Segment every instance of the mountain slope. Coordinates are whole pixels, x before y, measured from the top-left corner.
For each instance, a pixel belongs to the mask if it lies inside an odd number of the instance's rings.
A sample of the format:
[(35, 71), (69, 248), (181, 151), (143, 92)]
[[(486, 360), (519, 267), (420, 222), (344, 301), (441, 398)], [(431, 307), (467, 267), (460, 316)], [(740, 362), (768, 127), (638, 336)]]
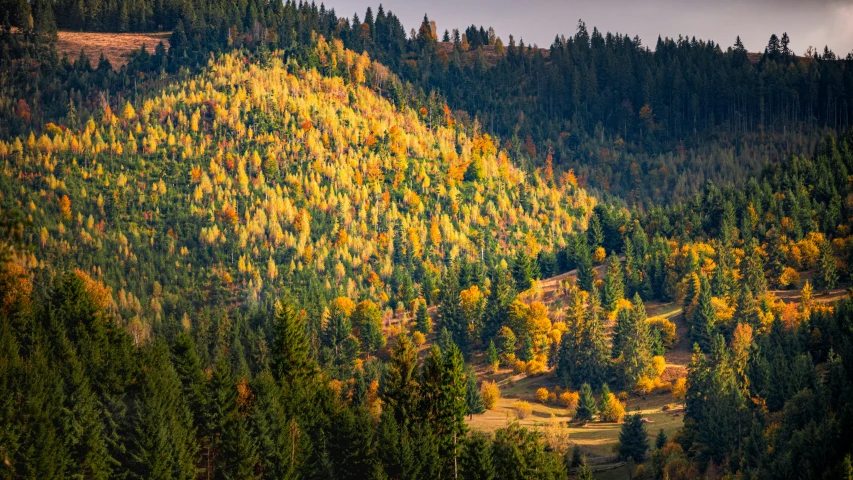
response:
[(398, 300), (411, 301), (414, 286), (439, 273), (443, 264), (455, 258), (475, 258), (495, 252), (497, 262), (523, 244), (530, 254), (564, 244), (569, 233), (583, 227), (594, 203), (568, 174), (557, 186), (549, 174), (529, 175), (518, 169), (488, 136), (473, 127), (456, 124), (447, 111), (399, 109), (374, 90), (395, 87), (397, 81), (380, 65), (319, 37), (310, 61), (325, 75), (274, 55), (258, 60), (234, 52), (211, 62), (201, 74), (115, 113), (107, 108), (100, 118), (65, 126), (48, 125), (46, 134), (0, 143), (0, 157), (6, 162), (2, 178), (3, 208), (24, 208), (33, 222), (29, 242), (37, 246), (29, 262), (47, 266), (79, 267), (117, 290), (117, 308), (123, 317), (158, 318), (163, 310), (179, 315), (193, 306), (229, 305), (272, 299), (285, 289), (315, 288), (327, 299), (339, 295), (371, 299), (394, 308)]

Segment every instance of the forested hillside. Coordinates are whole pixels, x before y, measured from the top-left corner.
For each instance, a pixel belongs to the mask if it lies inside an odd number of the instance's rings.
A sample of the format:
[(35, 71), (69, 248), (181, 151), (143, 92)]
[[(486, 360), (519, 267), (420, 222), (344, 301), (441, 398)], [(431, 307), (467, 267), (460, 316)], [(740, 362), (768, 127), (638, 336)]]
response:
[[(25, 8), (10, 8), (12, 25), (31, 25), (50, 36), (56, 28), (119, 31), (172, 30), (170, 62), (157, 62), (150, 70), (206, 63), (208, 54), (245, 44), (293, 51), (310, 42), (312, 32), (342, 40), (345, 46), (359, 53), (364, 51), (425, 94), (442, 96), (450, 108), (477, 117), (487, 133), (502, 138), (505, 147), (541, 168), (549, 157), (559, 173), (571, 169), (592, 187), (618, 195), (630, 203), (641, 205), (687, 199), (708, 181), (731, 182), (758, 173), (765, 163), (778, 163), (792, 154), (809, 154), (824, 134), (853, 123), (853, 69), (849, 68), (850, 57), (827, 49), (807, 53), (790, 51), (788, 34), (771, 36), (763, 54), (751, 57), (737, 38), (724, 42), (691, 38), (644, 39), (587, 28), (583, 21), (565, 27), (575, 35), (556, 37), (549, 49), (535, 48), (511, 37), (501, 40), (491, 28), (476, 27), (445, 33), (425, 16), (423, 23), (409, 32), (392, 12), (368, 8), (363, 16), (339, 17), (333, 9), (308, 3), (249, 1), (225, 4), (218, 2), (89, 2), (34, 2), (29, 18)], [(46, 122), (67, 114), (68, 99), (62, 97)], [(487, 61), (483, 48), (488, 46), (491, 60)]]
[[(853, 261), (853, 107), (850, 63), (829, 51), (801, 58), (789, 50), (787, 36), (772, 38), (763, 56), (692, 39), (661, 40), (650, 50), (636, 38), (577, 29), (543, 51), (479, 26), (442, 34), (428, 18), (409, 33), (390, 11), (343, 18), (322, 5), (266, 2), (36, 2), (3, 3), (10, 14), (0, 40), (0, 478), (362, 478), (587, 479), (602, 469), (634, 478), (853, 478), (850, 387), (853, 380), (851, 277)], [(172, 30), (169, 47), (138, 51), (118, 70), (107, 59), (58, 58), (54, 41), (56, 27), (92, 31)]]

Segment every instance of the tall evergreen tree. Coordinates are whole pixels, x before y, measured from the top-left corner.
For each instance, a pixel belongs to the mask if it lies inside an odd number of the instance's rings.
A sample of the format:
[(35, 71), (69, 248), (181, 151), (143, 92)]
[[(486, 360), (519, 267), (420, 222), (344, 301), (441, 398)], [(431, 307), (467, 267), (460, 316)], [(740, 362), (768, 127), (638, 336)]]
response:
[(649, 442), (645, 424), (641, 415), (639, 413), (628, 416), (623, 424), (619, 437), (618, 452), (619, 450), (619, 457), (625, 460), (632, 459), (638, 463), (645, 461), (649, 447)]
[(828, 240), (820, 244), (820, 254), (817, 272), (814, 281), (815, 287), (824, 292), (827, 292), (835, 288), (838, 278), (836, 262), (832, 252), (832, 247)]
[(490, 438), (485, 434), (481, 432), (473, 432), (465, 440), (459, 461), (459, 470), (460, 478), (475, 480), (493, 480), (497, 478), (497, 474), (492, 457)]
[(579, 398), (575, 416), (575, 420), (583, 424), (592, 421), (593, 417), (598, 413), (598, 409), (596, 403), (591, 387), (588, 383), (584, 383), (579, 390)]
[(158, 340), (144, 352), (143, 366), (138, 383), (138, 394), (135, 398), (130, 418), (130, 430), (127, 436), (128, 475), (134, 478), (158, 479), (173, 478), (190, 480), (196, 478), (196, 462), (198, 450), (191, 413), (182, 392), (182, 384), (170, 361), (167, 346)]
[(620, 261), (616, 253), (612, 251), (607, 261), (607, 267), (604, 281), (603, 294), (603, 307), (609, 311), (615, 310), (618, 301), (624, 298), (624, 278)]
[(271, 357), (271, 371), (276, 378), (290, 385), (301, 382), (311, 377), (316, 370), (316, 365), (309, 356), (309, 344), (305, 333), (304, 320), (291, 303), (286, 301), (277, 305), (274, 326), (274, 339)]
[(713, 340), (716, 317), (716, 312), (712, 302), (712, 292), (707, 277), (701, 276), (701, 284), (699, 296), (699, 303), (697, 307), (694, 311), (693, 318), (691, 322), (690, 335), (691, 341), (698, 344), (703, 351), (709, 351)]

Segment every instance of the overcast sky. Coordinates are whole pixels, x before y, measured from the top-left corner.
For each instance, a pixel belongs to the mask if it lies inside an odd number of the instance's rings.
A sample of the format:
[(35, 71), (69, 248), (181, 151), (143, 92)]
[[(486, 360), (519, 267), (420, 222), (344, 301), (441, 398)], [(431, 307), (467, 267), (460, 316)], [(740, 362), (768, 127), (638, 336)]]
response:
[[(644, 44), (653, 47), (658, 36), (676, 37), (681, 34), (700, 39), (711, 39), (725, 47), (732, 45), (739, 34), (749, 51), (762, 51), (772, 33), (788, 33), (791, 39), (791, 48), (800, 55), (811, 45), (821, 50), (826, 44), (842, 58), (853, 49), (853, 0), (597, 0), (593, 1), (559, 0), (434, 0), (427, 2), (415, 2), (400, 0), (383, 0), (384, 9), (394, 11), (408, 30), (419, 25), (425, 12), (436, 22), (440, 33), (446, 29), (463, 28), (472, 24), (495, 27), (496, 33), (506, 42), (509, 34), (542, 47), (549, 47), (556, 34), (572, 35), (575, 31), (578, 19), (584, 19), (590, 32), (595, 25), (600, 30), (640, 36)], [(351, 17), (356, 11), (362, 19), (367, 6), (372, 6), (375, 12), (378, 3), (366, 0), (324, 0), (327, 7), (333, 7), (338, 15)]]

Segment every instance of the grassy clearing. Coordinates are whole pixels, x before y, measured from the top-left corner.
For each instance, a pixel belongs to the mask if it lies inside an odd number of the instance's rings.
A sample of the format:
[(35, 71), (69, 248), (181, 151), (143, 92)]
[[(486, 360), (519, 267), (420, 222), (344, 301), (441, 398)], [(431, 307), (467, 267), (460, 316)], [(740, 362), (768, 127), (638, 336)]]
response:
[(127, 63), (127, 57), (129, 53), (140, 48), (144, 45), (148, 52), (152, 53), (159, 42), (163, 42), (168, 50), (170, 32), (144, 33), (109, 33), (60, 31), (55, 45), (60, 58), (64, 53), (72, 60), (77, 58), (82, 50), (85, 51), (91, 63), (95, 66), (101, 53), (109, 60), (114, 69), (118, 69)]

